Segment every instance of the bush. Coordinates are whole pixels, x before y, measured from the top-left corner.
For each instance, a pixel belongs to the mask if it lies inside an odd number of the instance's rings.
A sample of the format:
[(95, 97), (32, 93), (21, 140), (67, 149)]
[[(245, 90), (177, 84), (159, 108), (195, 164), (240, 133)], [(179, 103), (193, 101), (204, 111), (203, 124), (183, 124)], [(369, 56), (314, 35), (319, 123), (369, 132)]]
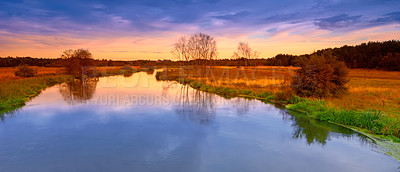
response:
[(18, 67), (17, 71), (13, 74), (15, 74), (15, 76), (20, 77), (34, 77), (37, 73), (37, 71), (35, 69), (31, 68), (26, 65), (24, 65), (19, 67)]
[(297, 95), (301, 96), (312, 97), (319, 97), (319, 98), (332, 96), (337, 97), (347, 92), (347, 87), (345, 86), (348, 81), (346, 77), (348, 73), (348, 70), (343, 62), (338, 61), (334, 56), (328, 53), (318, 55), (311, 55), (309, 60), (305, 60), (301, 65), (301, 69), (296, 71), (297, 75), (292, 78), (291, 88), (295, 91)]
[(137, 72), (135, 71), (137, 70), (129, 66), (125, 66), (120, 68), (120, 72), (126, 77), (129, 77), (133, 75), (133, 73)]
[(94, 61), (91, 53), (87, 50), (82, 49), (72, 50), (71, 49), (69, 50), (64, 51), (61, 57), (63, 60), (63, 65), (67, 73), (72, 75), (76, 77), (80, 76), (86, 72), (82, 69), (94, 66)]

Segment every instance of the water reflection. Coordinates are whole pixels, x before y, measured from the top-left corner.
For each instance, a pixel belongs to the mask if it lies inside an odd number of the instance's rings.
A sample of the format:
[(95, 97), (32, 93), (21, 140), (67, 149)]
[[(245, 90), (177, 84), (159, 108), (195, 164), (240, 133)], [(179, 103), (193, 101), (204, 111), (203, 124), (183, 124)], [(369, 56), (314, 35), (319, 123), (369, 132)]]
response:
[(214, 108), (215, 100), (215, 96), (198, 90), (194, 90), (187, 85), (179, 85), (180, 88), (176, 96), (176, 102), (175, 109), (176, 113), (180, 115), (184, 119), (188, 119), (196, 123), (203, 124), (207, 124), (211, 122), (215, 117), (215, 106)]
[(246, 115), (250, 110), (250, 108), (252, 100), (247, 99), (243, 98), (238, 98), (236, 99), (232, 99), (233, 104), (234, 104), (233, 108), (234, 108), (238, 116), (239, 114), (239, 116)]
[(323, 122), (313, 119), (307, 117), (302, 114), (295, 113), (293, 112), (289, 113), (285, 110), (281, 110), (280, 114), (283, 120), (292, 121), (293, 132), (292, 137), (295, 139), (304, 139), (307, 145), (316, 144), (326, 145), (331, 138), (331, 136), (342, 137), (349, 138), (347, 139), (358, 138), (362, 144), (368, 144), (373, 147), (375, 147), (375, 145), (371, 139), (364, 135), (349, 129), (331, 123)]
[[(287, 111), (259, 101), (240, 98), (226, 99), (220, 96), (195, 90), (186, 85), (170, 82), (159, 82), (151, 78), (143, 71), (128, 78), (137, 81), (133, 86), (126, 83), (124, 76), (119, 76), (96, 79), (80, 80), (46, 89), (42, 94), (31, 101), (13, 118), (0, 126), (0, 171), (75, 171), (186, 171), (190, 169), (194, 171), (263, 171), (267, 169), (271, 171), (395, 171), (398, 166), (395, 161), (371, 148), (374, 144), (365, 137), (345, 128), (307, 118), (300, 114), (291, 114)], [(121, 100), (135, 95), (138, 101), (126, 104)], [(77, 106), (69, 105), (88, 101), (91, 97), (93, 101)], [(152, 101), (159, 96), (163, 101)]]
[(66, 83), (60, 84), (59, 89), (59, 91), (63, 97), (63, 98), (67, 103), (72, 105), (75, 104), (85, 103), (87, 101), (93, 98), (94, 95), (96, 90), (97, 84), (99, 82), (99, 78), (97, 77), (90, 77), (92, 78), (78, 79), (74, 79), (73, 81)]
[[(216, 108), (224, 103), (228, 103), (230, 108), (239, 116), (244, 116), (251, 110), (252, 106), (257, 106), (260, 101), (241, 98), (226, 99), (226, 98), (216, 95), (192, 89), (189, 85), (182, 85), (174, 83), (166, 83), (163, 88), (163, 93), (165, 97), (169, 90), (177, 87), (179, 88), (176, 94), (176, 99), (175, 112), (183, 118), (181, 119), (188, 119), (193, 122), (200, 124), (207, 124), (213, 121), (216, 115)], [(308, 118), (302, 114), (291, 113), (279, 106), (271, 106), (275, 110), (279, 110), (278, 114), (282, 116), (282, 119), (290, 122), (293, 129), (292, 138), (295, 139), (304, 139), (307, 145), (315, 144), (326, 145), (331, 138), (331, 136), (336, 134), (341, 137), (345, 137), (350, 139), (354, 137), (359, 138), (361, 142), (367, 144), (371, 143), (369, 138), (344, 127)]]

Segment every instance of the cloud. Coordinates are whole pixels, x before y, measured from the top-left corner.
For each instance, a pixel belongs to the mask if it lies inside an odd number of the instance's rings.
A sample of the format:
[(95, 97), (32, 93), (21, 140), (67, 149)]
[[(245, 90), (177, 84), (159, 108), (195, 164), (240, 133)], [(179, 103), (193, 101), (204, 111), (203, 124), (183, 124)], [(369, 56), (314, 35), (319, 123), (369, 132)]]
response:
[(304, 20), (304, 14), (302, 15), (299, 13), (291, 13), (287, 14), (278, 14), (269, 16), (263, 19), (263, 22), (272, 23), (284, 22), (295, 23), (299, 22), (299, 20)]
[(168, 53), (170, 52), (155, 51), (137, 51), (123, 50), (116, 50), (118, 51), (113, 51), (111, 52), (118, 53), (146, 53), (157, 54)]
[(393, 23), (400, 23), (400, 12), (393, 12), (384, 15), (373, 18), (368, 18), (361, 15), (354, 15), (352, 16), (348, 14), (344, 14), (338, 15), (331, 17), (316, 19), (316, 22), (314, 22), (314, 25), (318, 26), (319, 29), (322, 29), (336, 31), (352, 31), (356, 30), (365, 29), (372, 27), (387, 25), (389, 25)]
[(396, 22), (400, 22), (400, 12), (391, 12), (393, 13), (389, 13), (385, 15), (384, 16), (371, 21), (371, 23), (380, 23), (382, 24)]
[(227, 14), (223, 14), (214, 16), (211, 17), (213, 18), (225, 20), (236, 21), (241, 19), (245, 17), (250, 15), (250, 12), (246, 11), (241, 11), (239, 12)]
[[(336, 34), (351, 35), (367, 29), (384, 26), (388, 26), (392, 33), (400, 30), (395, 24), (400, 23), (400, 1), (396, 0), (303, 0), (299, 1), (285, 0), (276, 1), (272, 0), (254, 0), (250, 1), (236, 0), (117, 0), (110, 1), (100, 0), (73, 0), (65, 1), (43, 0), (1, 0), (0, 5), (0, 32), (18, 35), (14, 38), (8, 37), (2, 40), (1, 46), (12, 45), (17, 48), (19, 44), (24, 43), (28, 53), (29, 46), (28, 41), (32, 42), (32, 47), (42, 47), (48, 44), (47, 48), (72, 46), (73, 47), (92, 47), (102, 45), (102, 49), (113, 50), (133, 49), (138, 52), (126, 52), (124, 53), (141, 53), (145, 55), (160, 55), (156, 52), (167, 52), (177, 37), (181, 35), (188, 35), (198, 32), (204, 32), (228, 43), (233, 40), (251, 42), (251, 40), (276, 41), (280, 38), (303, 42), (309, 40), (315, 40), (313, 33), (318, 33), (318, 39), (329, 39)], [(140, 39), (146, 39), (145, 43), (131, 44)], [(377, 35), (384, 34), (385, 30), (376, 30)], [(32, 48), (32, 51), (44, 52), (41, 49)], [(51, 37), (67, 40), (58, 42)], [(121, 46), (126, 44), (135, 48)], [(149, 52), (139, 52), (142, 49)], [(27, 41), (26, 38), (35, 38)], [(157, 41), (162, 43), (154, 45)], [(111, 56), (111, 53), (104, 56)]]
[(313, 23), (321, 29), (334, 30), (334, 29), (350, 27), (362, 21), (359, 19), (363, 16), (361, 15), (351, 16), (347, 14), (340, 14), (342, 15), (337, 15), (332, 17), (317, 19), (317, 22)]

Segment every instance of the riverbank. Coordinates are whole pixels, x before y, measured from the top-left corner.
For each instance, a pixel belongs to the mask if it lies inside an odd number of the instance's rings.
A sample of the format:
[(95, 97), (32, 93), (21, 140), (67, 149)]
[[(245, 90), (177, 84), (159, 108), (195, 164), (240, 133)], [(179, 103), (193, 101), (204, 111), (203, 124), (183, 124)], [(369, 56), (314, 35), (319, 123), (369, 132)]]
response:
[(41, 76), (30, 78), (17, 79), (4, 81), (0, 82), (0, 117), (3, 118), (3, 114), (12, 112), (17, 109), (25, 105), (26, 102), (40, 94), (40, 92), (48, 87), (61, 83), (67, 82), (73, 79), (72, 77), (67, 75), (56, 75), (54, 76)]
[[(31, 67), (38, 71), (37, 76), (29, 78), (22, 78), (14, 76), (14, 72), (18, 69), (10, 67), (0, 68), (0, 118), (3, 119), (5, 113), (11, 113), (25, 105), (26, 102), (40, 94), (40, 92), (49, 87), (66, 82), (72, 81), (73, 77), (69, 75), (64, 74), (63, 69), (54, 67)], [(113, 66), (108, 67), (96, 67), (97, 71), (94, 77), (108, 76), (117, 75), (121, 75), (130, 76), (134, 73), (142, 71), (149, 72), (154, 72), (154, 69), (150, 68), (129, 67)]]
[[(289, 86), (291, 77), (297, 68), (283, 67), (239, 68), (233, 67), (185, 67), (183, 68), (169, 68), (157, 73), (155, 77), (159, 80), (170, 80), (189, 85), (193, 88), (203, 91), (220, 95), (227, 98), (238, 97), (257, 99), (265, 102), (281, 104), (291, 111), (301, 112), (312, 118), (345, 126), (374, 137), (375, 140), (379, 140), (387, 151), (389, 147), (396, 148), (386, 152), (393, 155), (396, 159), (400, 160), (400, 146), (396, 142), (400, 142), (399, 136), (400, 128), (399, 108), (400, 104), (396, 104), (400, 94), (397, 94), (400, 90), (397, 84), (400, 80), (396, 72), (388, 72), (372, 70), (351, 70), (349, 76), (350, 82), (348, 85), (349, 89), (349, 93), (340, 98), (335, 98), (322, 100), (309, 98), (302, 98), (294, 95)], [(359, 105), (364, 103), (370, 106)]]

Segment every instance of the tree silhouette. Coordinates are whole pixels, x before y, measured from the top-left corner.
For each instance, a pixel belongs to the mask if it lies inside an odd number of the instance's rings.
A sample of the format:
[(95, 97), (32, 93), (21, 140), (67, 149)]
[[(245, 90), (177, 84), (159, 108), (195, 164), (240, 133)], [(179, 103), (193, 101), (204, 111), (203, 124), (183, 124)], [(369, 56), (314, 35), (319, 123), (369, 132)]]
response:
[(65, 51), (64, 51), (61, 57), (63, 60), (63, 66), (64, 66), (67, 73), (73, 75), (77, 77), (83, 74), (84, 73), (88, 73), (91, 69), (87, 67), (94, 66), (94, 61), (92, 55), (88, 50), (80, 49), (74, 50), (70, 49)]
[(254, 59), (258, 57), (259, 56), (259, 52), (252, 50), (248, 44), (249, 43), (241, 42), (240, 42), (238, 46), (237, 50), (232, 57), (233, 58), (240, 61), (243, 61), (245, 66), (246, 66), (250, 65), (248, 64), (250, 59)]

